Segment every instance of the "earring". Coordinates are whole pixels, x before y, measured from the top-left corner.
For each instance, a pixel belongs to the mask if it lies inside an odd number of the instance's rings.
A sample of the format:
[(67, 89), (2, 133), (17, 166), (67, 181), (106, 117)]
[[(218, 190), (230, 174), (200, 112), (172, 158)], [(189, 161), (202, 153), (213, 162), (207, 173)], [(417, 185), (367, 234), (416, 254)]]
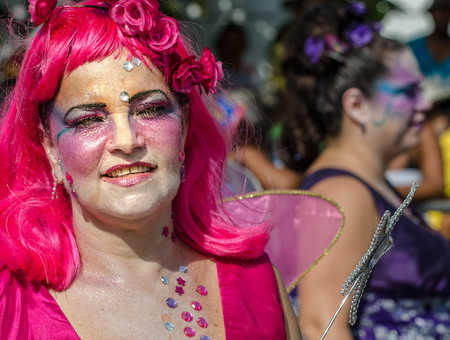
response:
[(66, 178), (70, 188), (71, 192), (71, 194), (74, 198), (78, 198), (78, 197), (74, 188), (73, 187), (73, 180), (71, 176), (67, 171), (66, 174)]
[(183, 183), (186, 181), (186, 177), (185, 162), (185, 155), (183, 150), (180, 150), (179, 155), (179, 160), (181, 164), (180, 171), (180, 182)]
[(364, 135), (366, 133), (366, 129), (364, 124), (360, 122), (359, 125), (362, 132)]
[(57, 193), (57, 187), (58, 183), (54, 170), (52, 170), (53, 185), (51, 198), (52, 200), (59, 199), (59, 197)]

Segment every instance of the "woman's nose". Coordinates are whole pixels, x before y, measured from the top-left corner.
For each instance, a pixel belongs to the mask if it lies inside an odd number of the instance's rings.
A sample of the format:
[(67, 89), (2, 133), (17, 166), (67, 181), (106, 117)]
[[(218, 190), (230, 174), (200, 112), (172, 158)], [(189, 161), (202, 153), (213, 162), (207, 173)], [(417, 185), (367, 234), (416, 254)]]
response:
[(114, 129), (113, 136), (110, 142), (110, 151), (120, 151), (126, 153), (131, 153), (134, 149), (142, 147), (144, 144), (143, 136), (137, 133), (135, 129), (128, 119), (128, 115), (117, 114), (113, 119), (114, 121)]

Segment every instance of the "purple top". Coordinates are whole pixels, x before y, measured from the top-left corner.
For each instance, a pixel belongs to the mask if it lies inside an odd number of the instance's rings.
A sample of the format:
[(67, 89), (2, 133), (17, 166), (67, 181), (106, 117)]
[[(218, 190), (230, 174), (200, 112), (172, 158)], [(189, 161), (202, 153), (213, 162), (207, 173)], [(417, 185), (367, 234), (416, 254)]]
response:
[[(246, 261), (240, 261), (221, 259), (217, 259), (217, 268), (226, 334), (226, 339), (231, 340), (245, 339), (266, 340), (282, 340), (286, 339), (283, 310), (280, 301), (277, 283), (269, 257), (265, 254), (258, 259)], [(34, 284), (25, 280), (22, 275), (12, 272), (4, 266), (0, 265), (0, 338), (21, 340), (28, 339), (54, 339), (79, 340), (78, 336), (51, 294), (40, 284)]]
[[(415, 217), (411, 219), (402, 215), (392, 231), (393, 246), (379, 261), (374, 268), (367, 284), (359, 310), (357, 323), (353, 329), (354, 335), (358, 338), (371, 339), (386, 338), (390, 335), (396, 336), (401, 335), (416, 338), (423, 336), (431, 336), (435, 339), (450, 335), (450, 246), (443, 236), (429, 227), (415, 207), (410, 206)], [(393, 206), (365, 181), (348, 171), (337, 169), (323, 169), (309, 175), (302, 183), (301, 188), (308, 189), (320, 181), (335, 176), (350, 176), (364, 184), (371, 193), (381, 217), (386, 210), (390, 210), (392, 215), (397, 208)], [(402, 197), (392, 188), (397, 193), (400, 199)]]

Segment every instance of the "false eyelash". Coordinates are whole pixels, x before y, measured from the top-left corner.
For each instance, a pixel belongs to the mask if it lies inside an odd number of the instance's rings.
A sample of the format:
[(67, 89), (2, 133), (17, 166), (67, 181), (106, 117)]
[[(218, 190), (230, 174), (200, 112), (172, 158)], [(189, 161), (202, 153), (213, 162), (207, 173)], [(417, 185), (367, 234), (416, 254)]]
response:
[(75, 127), (83, 123), (83, 120), (90, 118), (99, 118), (102, 120), (104, 119), (103, 115), (101, 113), (97, 112), (93, 112), (89, 113), (85, 113), (83, 116), (79, 116), (72, 119), (66, 122), (67, 125), (71, 127)]
[(155, 112), (158, 110), (162, 109), (166, 109), (170, 107), (170, 104), (166, 101), (161, 100), (161, 101), (150, 102), (141, 104), (135, 108), (135, 114), (145, 114), (151, 112)]

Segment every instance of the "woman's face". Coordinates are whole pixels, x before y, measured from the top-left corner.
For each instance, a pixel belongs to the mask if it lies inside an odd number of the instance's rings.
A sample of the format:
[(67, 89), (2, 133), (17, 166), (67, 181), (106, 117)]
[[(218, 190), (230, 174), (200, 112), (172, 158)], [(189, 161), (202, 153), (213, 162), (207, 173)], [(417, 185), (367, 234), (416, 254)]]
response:
[(419, 136), (425, 122), (425, 116), (423, 112), (429, 109), (430, 105), (422, 94), (420, 86), (423, 77), (418, 67), (417, 61), (409, 48), (400, 52), (389, 55), (387, 61), (390, 72), (387, 76), (380, 79), (374, 84), (374, 94), (371, 101), (371, 109), (370, 124), (377, 137), (384, 146), (387, 151), (396, 153), (408, 150), (418, 145), (419, 141)]
[(111, 218), (140, 219), (170, 208), (170, 203), (176, 195), (180, 181), (180, 167), (179, 152), (183, 150), (186, 130), (177, 102), (162, 74), (156, 67), (147, 68), (143, 63), (139, 66), (134, 66), (133, 71), (125, 71), (123, 67), (125, 59), (109, 57), (100, 62), (86, 63), (63, 78), (60, 90), (50, 117), (50, 138), (43, 144), (59, 180), (63, 180), (67, 190), (70, 191), (66, 173), (70, 173), (77, 198), (72, 197), (73, 206), (84, 213), (88, 212), (100, 219)]

